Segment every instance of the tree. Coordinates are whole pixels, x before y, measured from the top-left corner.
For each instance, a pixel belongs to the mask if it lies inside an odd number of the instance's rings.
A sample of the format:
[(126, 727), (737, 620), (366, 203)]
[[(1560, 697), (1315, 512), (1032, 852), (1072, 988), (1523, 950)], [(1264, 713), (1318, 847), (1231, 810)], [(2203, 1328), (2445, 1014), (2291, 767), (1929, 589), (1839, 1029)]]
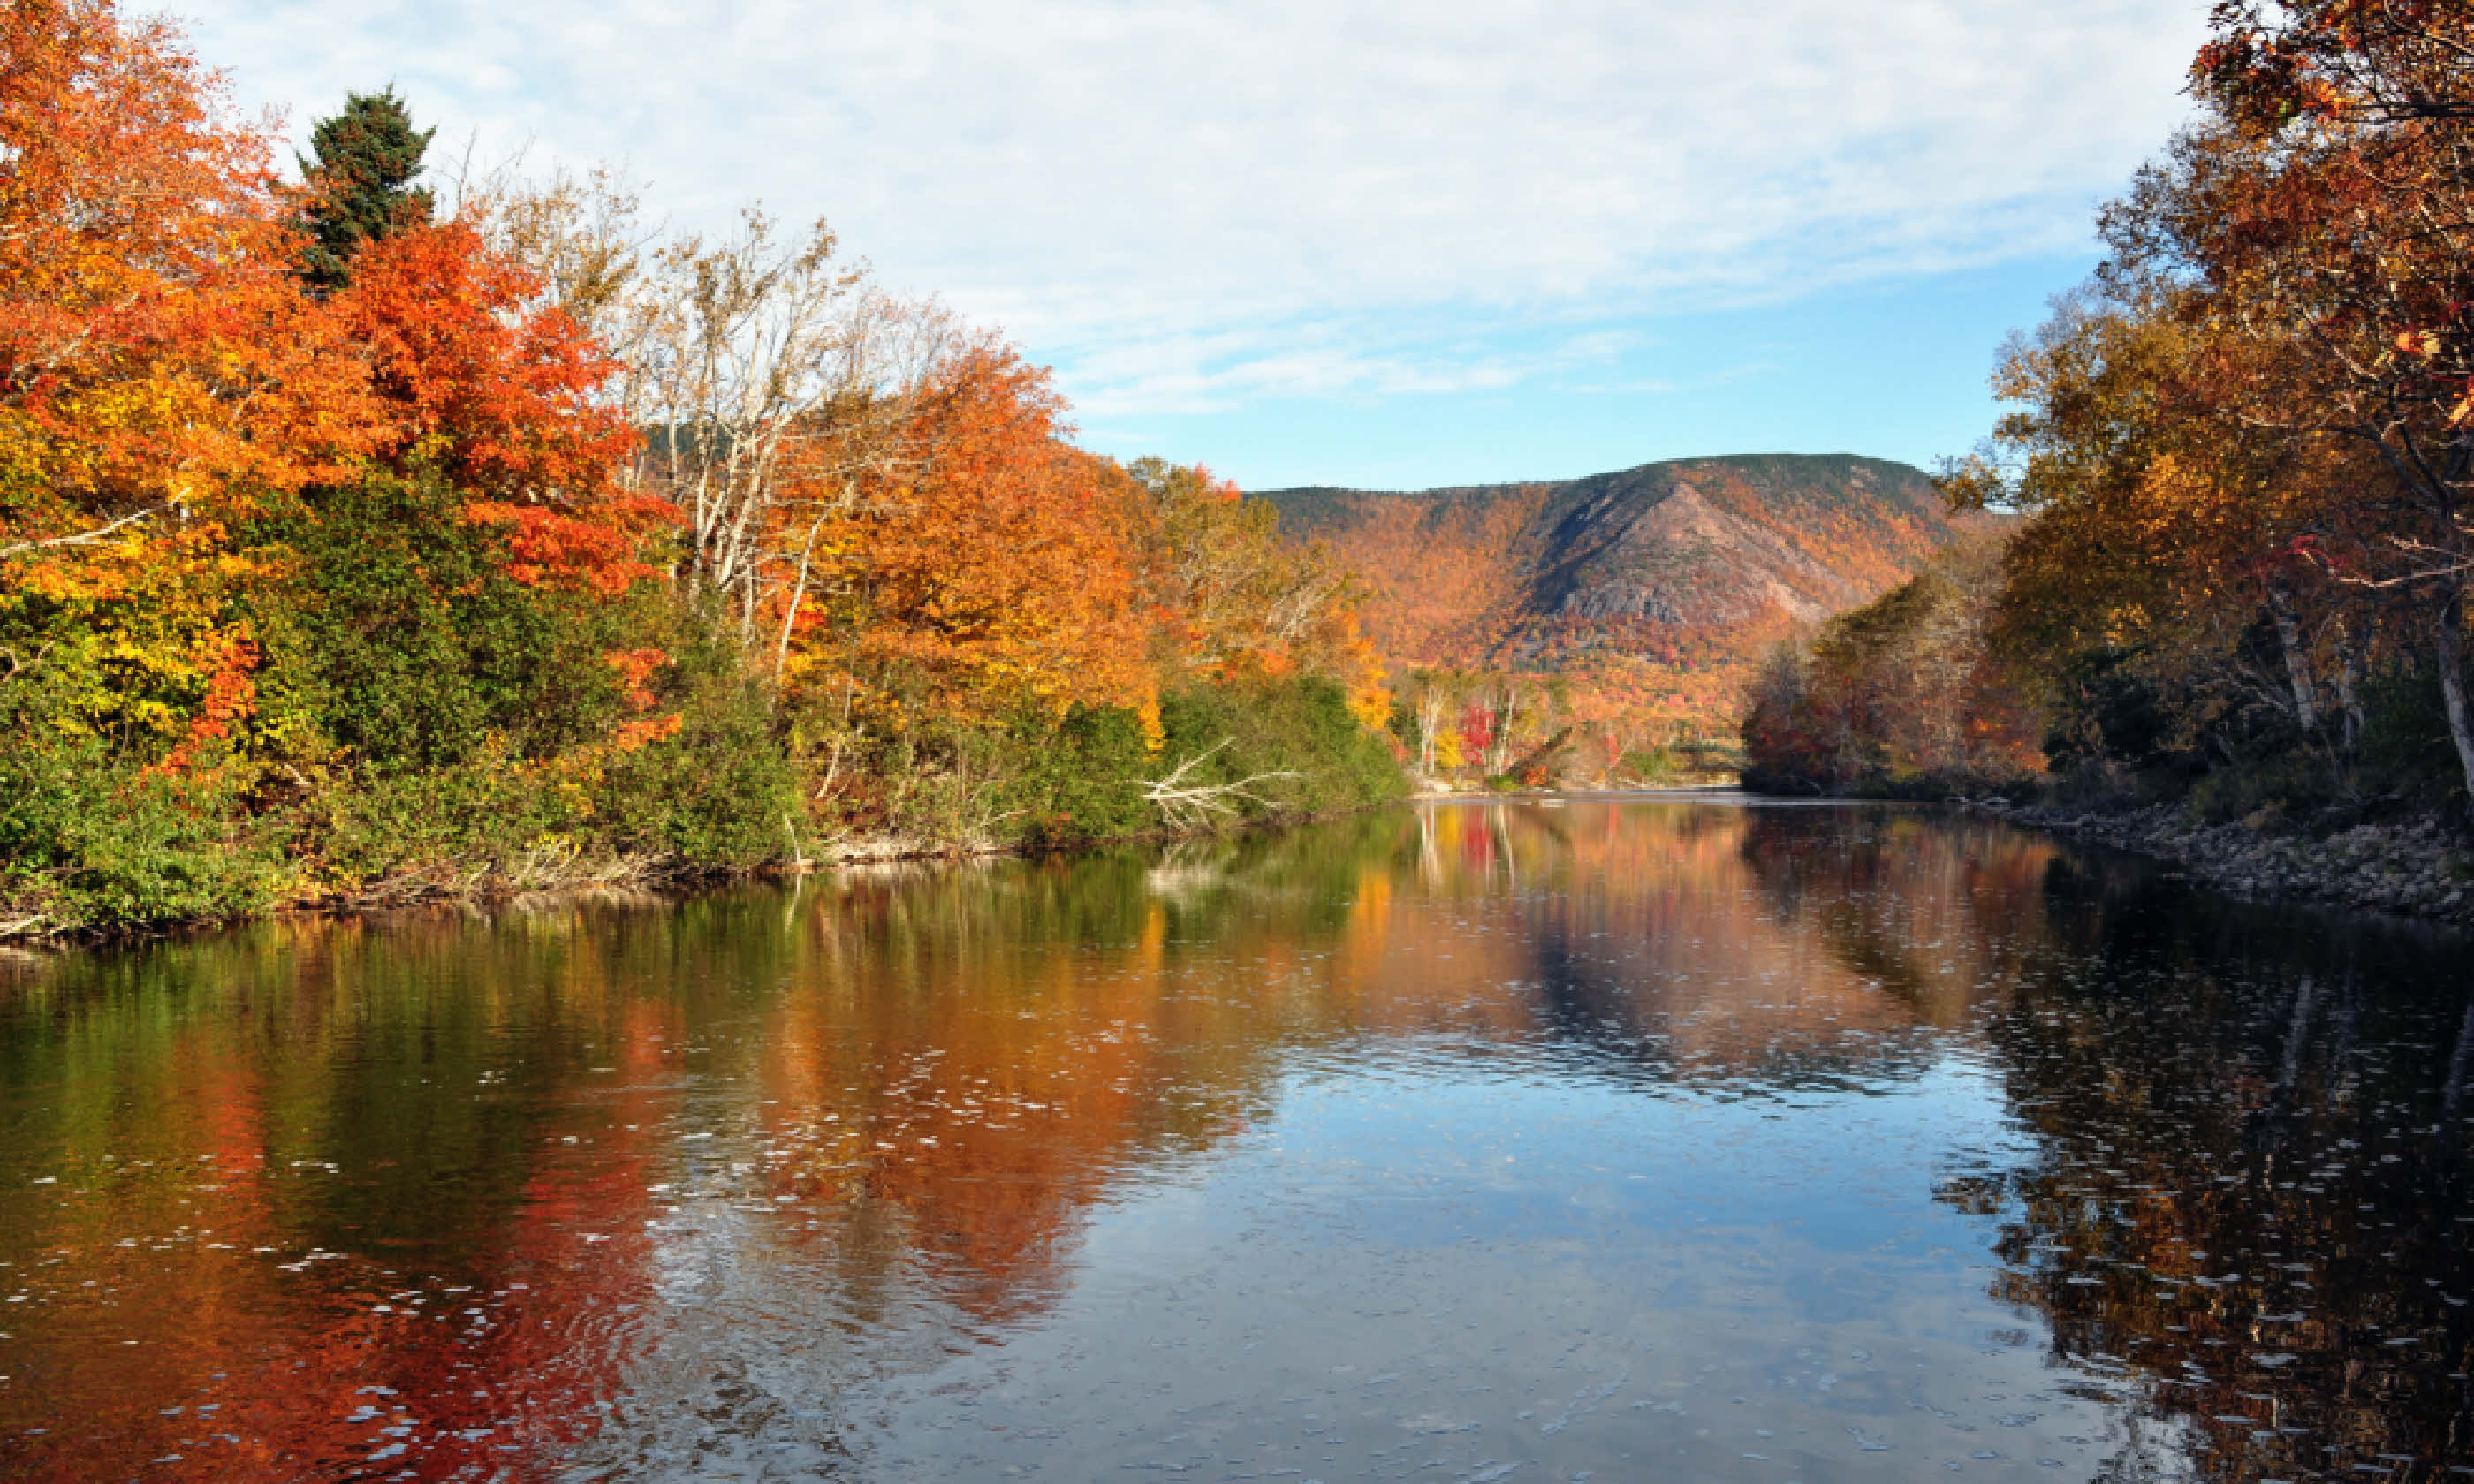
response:
[(1804, 653), (1782, 644), (1756, 676), (1742, 730), (1749, 783), (1766, 790), (1942, 796), (1953, 789), (2007, 783), (2041, 771), (2044, 762), (2028, 732), (2026, 709), (1986, 641), (1986, 623), (2004, 578), (1999, 543), (1977, 539), (1947, 549), (1911, 579), (1872, 603), (1831, 618)]
[(716, 598), (733, 609), (746, 642), (756, 641), (759, 610), (773, 587), (771, 562), (801, 451), (837, 425), (837, 409), (877, 407), (877, 367), (867, 327), (865, 271), (835, 261), (836, 240), (821, 221), (802, 240), (783, 245), (771, 221), (752, 208), (734, 234), (715, 242), (693, 235), (663, 247), (623, 304), (606, 312), (631, 323), (620, 335), (635, 349), (618, 383), (618, 401), (649, 434), (641, 479), (684, 511), (686, 549), (678, 575), (689, 593)]
[(318, 299), (294, 271), (304, 243), (294, 213), (276, 188), (264, 138), (223, 117), (218, 80), (200, 71), (167, 25), (125, 22), (110, 4), (60, 0), (0, 13), (0, 137), (11, 164), (0, 183), (0, 639), (12, 676), (41, 666), (67, 724), (183, 757), (245, 714), (257, 654), (237, 599), (286, 566), (288, 553), (257, 542), (258, 516), (297, 510), (310, 491), (358, 489), (372, 462), (443, 473), (461, 494), (462, 517), (502, 523), (517, 579), (574, 581), (613, 593), (641, 574), (641, 537), (663, 507), (618, 490), (614, 476), (636, 443), (634, 432), (599, 396), (615, 369), (524, 273), (463, 224), (414, 225), (359, 248), (352, 285)]
[(104, 0), (36, 0), (0, 11), (0, 638), (12, 684), (45, 684), (59, 725), (158, 749), (225, 730), (245, 709), (254, 645), (229, 623), (222, 596), (253, 569), (229, 534), (265, 502), (318, 483), (347, 481), (384, 439), (384, 411), (334, 317), (303, 297), (288, 269), (296, 243), (275, 193), (265, 139), (224, 115), (220, 79), (201, 70), (166, 22), (128, 22)]
[(319, 293), (331, 293), (352, 283), (352, 260), (365, 245), (430, 221), (433, 207), (432, 194), (410, 184), (422, 172), (424, 152), (436, 130), (415, 131), (406, 108), (390, 87), (376, 95), (349, 94), (343, 112), (316, 123), (311, 135), (312, 157), (296, 156), (311, 195), (303, 215), (308, 238), (301, 252), (302, 276)]
[(127, 23), (103, 0), (52, 0), (10, 7), (0, 17), (0, 149), (9, 163), (0, 176), (0, 562), (97, 542), (168, 516), (212, 518), (264, 491), (344, 475), (376, 431), (360, 367), (340, 349), (335, 325), (301, 299), (280, 265), (291, 255), (261, 137), (223, 117), (220, 79), (202, 71), (164, 22)]
[(2463, 7), (2407, 0), (2224, 0), (2212, 15), (2213, 36), (2193, 64), (2194, 86), (2214, 111), (2243, 168), (2221, 172), (2209, 195), (2152, 216), (2139, 249), (2193, 272), (2214, 315), (2275, 343), (2302, 394), (2254, 423), (2295, 440), (2349, 444), (2373, 472), (2333, 514), (2314, 549), (2342, 582), (2397, 594), (2415, 607), (2435, 658), (2451, 736), (2474, 808), (2474, 711), (2465, 689), (2466, 585), (2474, 576), (2474, 15)]
[(1413, 668), (1408, 677), (1414, 725), (1417, 731), (1417, 769), (1420, 779), (1458, 770), (1465, 762), (1458, 733), (1449, 724), (1455, 706), (1473, 684), (1471, 677), (1442, 665)]
[(468, 517), (508, 525), (519, 579), (572, 578), (612, 596), (654, 570), (640, 560), (646, 533), (677, 513), (666, 500), (623, 486), (619, 474), (640, 444), (639, 435), (600, 393), (620, 370), (562, 308), (541, 301), (542, 283), (521, 264), (492, 250), (473, 226), (454, 222), (414, 227), (362, 248), (352, 284), (326, 304), (363, 348), (374, 389), (389, 409), (382, 451), (401, 469), (433, 466), (465, 493)]
[(1388, 720), (1390, 703), (1380, 663), (1359, 631), (1359, 609), (1364, 587), (1320, 542), (1298, 544), (1281, 539), (1276, 507), (1249, 498), (1201, 467), (1181, 467), (1147, 457), (1125, 467), (1124, 524), (1137, 586), (1136, 600), (1158, 641), (1155, 657), (1171, 681), (1189, 676), (1214, 679), (1271, 678), (1300, 672), (1338, 679), (1349, 689), (1351, 708), (1371, 730)]
[(1127, 551), (1107, 520), (1106, 488), (1114, 467), (1062, 443), (1064, 404), (1047, 373), (991, 341), (961, 349), (934, 371), (910, 405), (898, 440), (915, 458), (902, 467), (867, 473), (844, 515), (831, 523), (815, 543), (837, 558), (810, 567), (807, 583), (823, 590), (809, 630), (811, 657), (838, 632), (883, 705), (898, 704), (889, 678), (917, 683), (919, 701), (953, 718), (998, 719), (1025, 706), (1061, 712), (1072, 703), (1134, 706), (1146, 692), (1142, 628), (1134, 611)]

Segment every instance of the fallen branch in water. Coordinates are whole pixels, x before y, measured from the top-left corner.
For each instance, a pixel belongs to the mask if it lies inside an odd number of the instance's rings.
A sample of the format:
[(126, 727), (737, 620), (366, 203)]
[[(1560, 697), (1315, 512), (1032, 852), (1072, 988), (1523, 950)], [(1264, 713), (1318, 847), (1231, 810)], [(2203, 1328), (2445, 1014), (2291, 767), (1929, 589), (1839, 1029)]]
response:
[(1266, 772), (1228, 783), (1209, 784), (1187, 781), (1192, 770), (1229, 745), (1233, 738), (1227, 738), (1184, 762), (1160, 779), (1137, 781), (1147, 800), (1159, 809), (1165, 824), (1181, 830), (1201, 829), (1235, 814), (1242, 801), (1272, 808), (1273, 802), (1250, 791), (1253, 785), (1273, 779), (1300, 777), (1294, 771)]

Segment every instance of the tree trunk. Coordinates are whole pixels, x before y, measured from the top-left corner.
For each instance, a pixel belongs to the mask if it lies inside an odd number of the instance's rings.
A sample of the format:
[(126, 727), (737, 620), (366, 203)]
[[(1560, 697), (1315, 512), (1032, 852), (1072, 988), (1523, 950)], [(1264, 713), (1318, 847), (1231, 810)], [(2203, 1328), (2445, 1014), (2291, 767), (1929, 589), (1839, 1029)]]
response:
[(1500, 777), (1509, 765), (1514, 726), (1516, 714), (1517, 695), (1508, 682), (1501, 691), (1501, 706), (1496, 719), (1494, 733), (1488, 748), (1487, 772), (1490, 777)]
[(2350, 758), (2357, 753), (2364, 719), (2359, 691), (2359, 667), (2354, 641), (2349, 632), (2341, 626), (2339, 633), (2340, 666), (2337, 679), (2338, 691), (2342, 716), (2342, 744), (2345, 754)]
[(2298, 725), (2307, 733), (2316, 731), (2317, 725), (2317, 706), (2306, 652), (2289, 594), (2280, 586), (2270, 586), (2269, 601), (2287, 669)]
[(2470, 719), (2463, 677), (2463, 589), (2454, 586), (2439, 614), (2438, 648), (2440, 684), (2449, 727), (2467, 789), (2469, 811), (2474, 811), (2474, 717)]

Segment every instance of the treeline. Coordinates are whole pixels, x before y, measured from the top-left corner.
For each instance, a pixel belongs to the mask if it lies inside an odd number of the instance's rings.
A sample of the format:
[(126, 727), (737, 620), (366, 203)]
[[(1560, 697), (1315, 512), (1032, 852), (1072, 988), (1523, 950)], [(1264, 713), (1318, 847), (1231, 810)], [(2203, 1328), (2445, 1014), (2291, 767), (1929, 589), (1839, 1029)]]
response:
[(2201, 115), (2098, 218), (2106, 256), (2091, 280), (2006, 350), (1994, 384), (2015, 411), (1979, 454), (1946, 470), (1945, 487), (1961, 501), (2025, 516), (1997, 561), (1938, 570), (1831, 627), (1807, 654), (1781, 657), (1755, 695), (1744, 734), (1758, 774), (1779, 785), (1886, 789), (2006, 781), (2050, 769), (2073, 789), (2161, 798), (2187, 794), (2212, 817), (2347, 819), (2463, 800), (2474, 772), (2474, 724), (2465, 695), (2466, 586), (2474, 551), (2474, 18), (2463, 8), (2307, 0), (2272, 5), (2219, 5), (2191, 74)]
[(1745, 754), (1743, 783), (1758, 792), (1942, 799), (1953, 793), (2025, 783), (2044, 771), (2034, 718), (1988, 628), (2001, 594), (2001, 547), (1998, 537), (1963, 540), (1937, 556), (1915, 576), (1869, 605), (1832, 618), (1807, 645), (1781, 644), (1763, 660), (1753, 682), (1741, 730)]
[(352, 98), (289, 180), (167, 22), (124, 16), (109, 0), (31, 0), (0, 11), (0, 936), (250, 912), (272, 904), (722, 871), (838, 852), (1049, 844), (1359, 804), (1402, 790), (1380, 660), (1358, 632), (1352, 586), (1324, 557), (1281, 544), (1271, 513), (1198, 468), (1110, 462), (1073, 447), (1063, 398), (1003, 341), (878, 291), (821, 227), (787, 236), (755, 211), (719, 238), (649, 231), (631, 195), (607, 175), (422, 180), (428, 139), (391, 92)]
[(1594, 677), (1427, 666), (1411, 668), (1395, 682), (1390, 726), (1421, 787), (1437, 791), (1637, 787), (1723, 781), (1734, 778), (1742, 760), (1734, 739), (1710, 733), (1692, 718), (1652, 715)]

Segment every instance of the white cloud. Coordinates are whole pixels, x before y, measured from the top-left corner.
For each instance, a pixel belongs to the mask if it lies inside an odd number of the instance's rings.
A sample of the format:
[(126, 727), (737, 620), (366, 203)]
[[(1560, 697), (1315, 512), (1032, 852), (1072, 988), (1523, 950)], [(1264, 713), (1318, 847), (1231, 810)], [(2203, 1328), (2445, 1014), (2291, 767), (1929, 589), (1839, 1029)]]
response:
[(531, 142), (536, 157), (624, 160), (678, 222), (712, 223), (751, 196), (794, 221), (821, 213), (898, 288), (936, 292), (970, 316), (1004, 323), (1096, 411), (1185, 410), (1276, 393), (1395, 393), (1535, 376), (1590, 355), (1574, 345), (1514, 355), (1451, 324), (1528, 325), (1571, 339), (1591, 322), (2068, 251), (2086, 242), (2088, 211), (2182, 116), (2181, 70), (2199, 36), (2202, 0), (951, 0), (938, 4), (688, 6), (667, 0), (173, 0), (244, 102), (289, 104), (298, 129), (353, 89), (392, 82), (447, 138), (475, 130), (484, 157)]

